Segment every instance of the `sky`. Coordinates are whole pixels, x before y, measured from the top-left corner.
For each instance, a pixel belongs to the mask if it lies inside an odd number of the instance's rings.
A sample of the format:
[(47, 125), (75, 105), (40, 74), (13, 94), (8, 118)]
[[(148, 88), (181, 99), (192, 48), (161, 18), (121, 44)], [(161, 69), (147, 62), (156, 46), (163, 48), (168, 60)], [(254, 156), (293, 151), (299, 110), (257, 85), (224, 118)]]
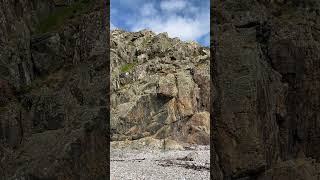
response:
[(134, 32), (144, 29), (150, 29), (156, 33), (167, 32), (170, 38), (178, 37), (185, 41), (196, 41), (204, 46), (209, 46), (210, 42), (210, 4), (209, 0), (111, 0), (110, 25), (111, 29), (119, 28), (127, 31)]

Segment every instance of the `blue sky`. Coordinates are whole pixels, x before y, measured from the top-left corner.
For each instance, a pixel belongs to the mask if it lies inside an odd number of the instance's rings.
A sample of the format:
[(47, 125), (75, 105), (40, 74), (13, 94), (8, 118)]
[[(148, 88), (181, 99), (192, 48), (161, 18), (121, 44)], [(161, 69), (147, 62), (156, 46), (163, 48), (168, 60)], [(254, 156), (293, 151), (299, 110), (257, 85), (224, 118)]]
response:
[(170, 38), (177, 37), (185, 41), (194, 40), (205, 46), (209, 46), (210, 42), (210, 4), (209, 0), (111, 0), (111, 11), (110, 15), (111, 17), (110, 28), (112, 29), (119, 28), (128, 31), (138, 31), (144, 29), (150, 29), (156, 33), (167, 32)]

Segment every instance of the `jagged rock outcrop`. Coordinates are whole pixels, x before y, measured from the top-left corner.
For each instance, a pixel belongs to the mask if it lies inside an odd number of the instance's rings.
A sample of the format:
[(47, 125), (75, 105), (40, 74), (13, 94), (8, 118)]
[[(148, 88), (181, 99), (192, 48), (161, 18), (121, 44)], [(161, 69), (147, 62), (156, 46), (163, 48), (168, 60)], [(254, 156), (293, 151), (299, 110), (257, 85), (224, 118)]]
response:
[(69, 3), (61, 4), (62, 1), (22, 0), (13, 1), (1, 0), (0, 5), (0, 100), (0, 180), (17, 179), (39, 180), (43, 179), (72, 180), (107, 179), (107, 161), (106, 156), (108, 152), (107, 140), (108, 102), (107, 90), (109, 85), (107, 79), (108, 75), (107, 70), (108, 62), (106, 57), (109, 55), (108, 44), (107, 10), (109, 9), (102, 0), (88, 1), (63, 1)]
[[(217, 163), (222, 171), (224, 179), (318, 179), (319, 150), (320, 96), (320, 86), (319, 33), (319, 4), (315, 1), (272, 1), (250, 0), (237, 1), (229, 0), (217, 0), (212, 3), (213, 31), (213, 59), (212, 76), (216, 93), (212, 104), (214, 117), (213, 132), (213, 140), (217, 157)], [(314, 163), (309, 163), (305, 158), (312, 158)]]
[(210, 124), (209, 106), (210, 82), (209, 70), (210, 54), (209, 49), (201, 46), (193, 42), (183, 42), (176, 38), (172, 39), (165, 33), (161, 33), (157, 35), (150, 31), (146, 30), (131, 33), (120, 30), (112, 30), (111, 35), (111, 137), (113, 141), (132, 140), (149, 137), (157, 139), (163, 139), (174, 140), (181, 143), (200, 144), (209, 144)]

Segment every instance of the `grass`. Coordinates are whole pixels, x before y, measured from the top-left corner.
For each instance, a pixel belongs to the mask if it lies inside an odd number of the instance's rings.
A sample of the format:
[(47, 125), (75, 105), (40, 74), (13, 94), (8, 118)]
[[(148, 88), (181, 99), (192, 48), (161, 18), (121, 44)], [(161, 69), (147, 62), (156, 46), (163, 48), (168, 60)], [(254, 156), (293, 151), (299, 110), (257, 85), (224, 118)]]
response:
[(151, 42), (152, 38), (153, 37), (145, 37), (142, 43), (143, 46), (146, 46)]
[(120, 70), (121, 70), (122, 73), (129, 72), (137, 65), (137, 62), (133, 62), (135, 63), (129, 63), (122, 66)]
[(36, 27), (35, 34), (40, 34), (48, 32), (52, 30), (56, 30), (58, 28), (63, 24), (69, 19), (77, 15), (87, 12), (90, 6), (90, 1), (88, 0), (81, 0), (81, 1), (71, 4), (73, 5), (62, 7), (47, 17), (41, 20), (38, 26)]

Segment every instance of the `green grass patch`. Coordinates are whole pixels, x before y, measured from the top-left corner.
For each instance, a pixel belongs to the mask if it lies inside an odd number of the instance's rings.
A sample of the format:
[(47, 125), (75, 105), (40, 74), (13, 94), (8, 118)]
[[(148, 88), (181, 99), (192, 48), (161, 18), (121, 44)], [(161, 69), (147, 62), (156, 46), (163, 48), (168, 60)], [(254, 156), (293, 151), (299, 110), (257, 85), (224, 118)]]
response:
[(149, 44), (151, 42), (152, 38), (153, 37), (145, 37), (143, 40), (142, 45), (145, 46)]
[(65, 23), (65, 21), (80, 14), (87, 12), (90, 7), (92, 3), (91, 4), (89, 0), (82, 0), (78, 2), (76, 2), (68, 6), (62, 7), (58, 9), (53, 13), (47, 17), (41, 20), (39, 24), (36, 28), (35, 34), (39, 34), (48, 32), (54, 30), (58, 29), (61, 25)]
[(137, 62), (133, 62), (135, 63), (129, 63), (122, 66), (120, 70), (122, 73), (129, 72), (137, 65)]

